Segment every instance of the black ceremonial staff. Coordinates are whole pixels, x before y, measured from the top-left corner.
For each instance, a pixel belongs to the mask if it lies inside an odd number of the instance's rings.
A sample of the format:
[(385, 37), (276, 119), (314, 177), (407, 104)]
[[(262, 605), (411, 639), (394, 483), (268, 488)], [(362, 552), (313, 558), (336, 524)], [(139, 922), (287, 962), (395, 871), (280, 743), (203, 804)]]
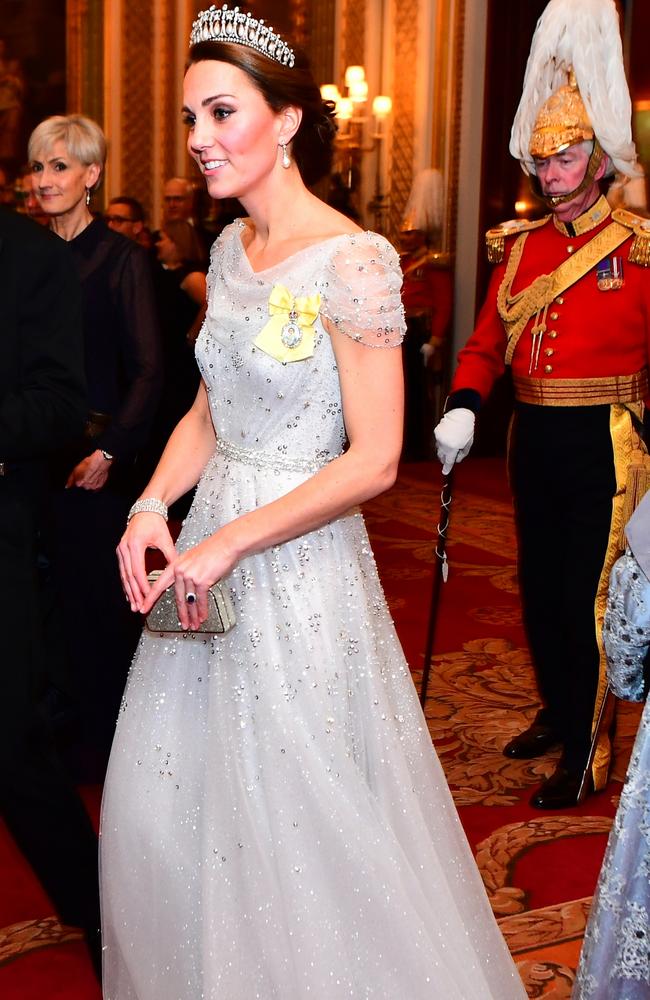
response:
[(592, 767), (597, 747), (603, 724), (614, 696), (609, 684), (607, 683), (593, 731), (588, 759), (583, 772), (580, 786), (577, 797), (577, 804), (581, 804), (584, 799), (590, 791), (592, 778)]
[(437, 536), (434, 553), (434, 563), (431, 598), (422, 678), (420, 692), (420, 702), (424, 709), (427, 696), (430, 675), (434, 641), (442, 583), (447, 582), (448, 572), (448, 561), (446, 552), (447, 536), (452, 498), (453, 467), (449, 474), (443, 478), (440, 498), (441, 504), (437, 529)]

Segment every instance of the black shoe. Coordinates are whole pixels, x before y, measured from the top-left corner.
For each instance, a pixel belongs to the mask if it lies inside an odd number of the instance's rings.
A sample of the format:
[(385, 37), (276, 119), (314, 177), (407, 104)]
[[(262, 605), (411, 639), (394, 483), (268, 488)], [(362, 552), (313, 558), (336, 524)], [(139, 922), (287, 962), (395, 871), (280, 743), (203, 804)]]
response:
[[(538, 809), (562, 809), (578, 805), (578, 798), (583, 776), (583, 771), (568, 770), (564, 765), (559, 764), (554, 773), (547, 779), (543, 783), (530, 799), (530, 805)], [(593, 789), (590, 777), (587, 792)]]
[(516, 759), (531, 759), (541, 756), (558, 744), (559, 740), (554, 730), (549, 726), (539, 722), (536, 719), (525, 731), (508, 742), (503, 749), (504, 756)]

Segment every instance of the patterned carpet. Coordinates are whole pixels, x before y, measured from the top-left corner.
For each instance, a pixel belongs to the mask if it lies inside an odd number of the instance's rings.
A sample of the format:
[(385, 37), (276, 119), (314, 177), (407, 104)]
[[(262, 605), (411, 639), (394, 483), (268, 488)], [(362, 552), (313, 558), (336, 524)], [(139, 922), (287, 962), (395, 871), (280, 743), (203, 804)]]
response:
[[(534, 679), (520, 617), (515, 563), (516, 551), (511, 504), (502, 460), (469, 459), (456, 470), (448, 548), (450, 568), (448, 582), (443, 585), (437, 619), (432, 672), (426, 710), (431, 735), (444, 768), (494, 909), (530, 996), (561, 1000), (570, 996), (588, 910), (640, 714), (640, 706), (622, 705), (615, 735), (615, 764), (611, 782), (603, 792), (588, 798), (582, 806), (556, 813), (538, 812), (527, 804), (532, 789), (554, 769), (558, 751), (533, 761), (513, 761), (500, 753), (507, 740), (527, 726), (538, 708)], [(404, 467), (394, 491), (368, 505), (366, 513), (385, 590), (417, 684), (421, 673), (432, 578), (432, 541), (439, 510), (439, 466), (414, 465)]]
[[(426, 711), (431, 734), (444, 767), (494, 909), (531, 998), (568, 1000), (588, 910), (641, 708), (625, 705), (617, 724), (614, 777), (605, 791), (587, 799), (583, 806), (558, 813), (539, 813), (528, 806), (529, 791), (554, 768), (555, 753), (531, 762), (510, 761), (501, 755), (502, 745), (525, 726), (537, 709), (535, 686), (519, 615), (511, 506), (501, 460), (469, 459), (457, 469), (449, 539), (450, 576), (442, 591), (437, 624), (433, 666)], [(78, 932), (59, 926), (47, 898), (0, 824), (0, 996), (5, 1000), (99, 1000), (100, 994)], [(387, 597), (417, 684), (421, 674), (432, 578), (432, 543), (439, 505), (439, 466), (425, 463), (403, 467), (395, 489), (366, 506), (366, 515)], [(91, 815), (98, 819), (100, 788), (83, 789)]]

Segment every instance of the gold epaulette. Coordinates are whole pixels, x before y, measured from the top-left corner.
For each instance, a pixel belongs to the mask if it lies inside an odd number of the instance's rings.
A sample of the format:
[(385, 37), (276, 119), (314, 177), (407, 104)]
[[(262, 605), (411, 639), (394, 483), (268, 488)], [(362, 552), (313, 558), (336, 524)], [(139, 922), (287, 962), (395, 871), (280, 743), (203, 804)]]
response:
[(628, 256), (629, 261), (645, 267), (650, 267), (650, 219), (625, 210), (618, 210), (612, 212), (612, 219), (630, 229), (635, 234), (632, 242)]
[(505, 222), (487, 231), (485, 236), (487, 249), (487, 255), (489, 263), (501, 263), (504, 257), (505, 249), (505, 238), (513, 236), (539, 228), (547, 223), (552, 215), (547, 215), (541, 219), (535, 220), (516, 219)]

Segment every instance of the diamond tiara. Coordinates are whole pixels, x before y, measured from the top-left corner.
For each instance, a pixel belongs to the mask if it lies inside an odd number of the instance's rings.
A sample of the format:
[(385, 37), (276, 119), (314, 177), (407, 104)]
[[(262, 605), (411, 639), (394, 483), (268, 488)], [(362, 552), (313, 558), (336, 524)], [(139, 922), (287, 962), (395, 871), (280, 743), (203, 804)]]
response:
[(273, 27), (265, 25), (263, 20), (252, 17), (250, 13), (240, 12), (239, 7), (229, 9), (226, 3), (219, 9), (213, 4), (207, 10), (201, 11), (193, 24), (190, 39), (190, 46), (205, 41), (215, 41), (240, 44), (252, 48), (283, 65), (293, 68), (295, 59), (293, 51), (281, 37), (273, 31)]

